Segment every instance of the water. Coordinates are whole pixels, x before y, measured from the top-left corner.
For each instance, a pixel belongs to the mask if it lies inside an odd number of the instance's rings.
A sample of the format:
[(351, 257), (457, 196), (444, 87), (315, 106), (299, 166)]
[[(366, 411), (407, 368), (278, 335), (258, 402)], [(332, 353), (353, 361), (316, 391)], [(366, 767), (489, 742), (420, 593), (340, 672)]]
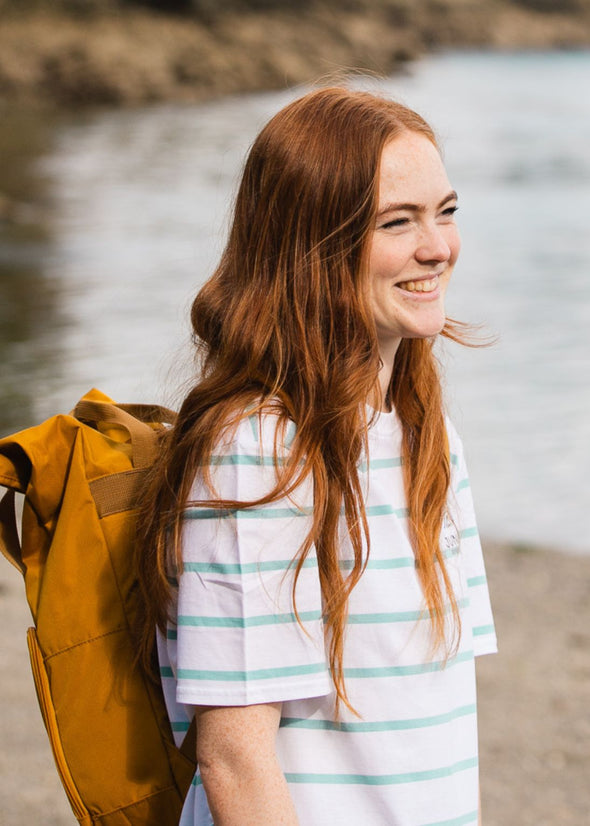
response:
[[(441, 137), (450, 178), (460, 197), (459, 221), (464, 249), (449, 293), (448, 310), (455, 317), (483, 324), (499, 338), (494, 347), (474, 351), (447, 344), (443, 353), (452, 415), (466, 443), (481, 530), (486, 537), (553, 546), (565, 551), (590, 552), (586, 531), (589, 491), (586, 470), (590, 462), (590, 141), (590, 52), (515, 55), (462, 53), (432, 57), (417, 64), (408, 75), (383, 82), (363, 81), (363, 86), (383, 88), (425, 114)], [(175, 390), (191, 368), (187, 308), (199, 284), (210, 274), (220, 250), (227, 221), (227, 208), (246, 149), (264, 121), (295, 93), (285, 92), (226, 99), (198, 106), (161, 106), (145, 110), (88, 113), (31, 124), (12, 117), (0, 129), (0, 142), (9, 134), (9, 158), (0, 171), (18, 208), (0, 235), (0, 294), (2, 298), (2, 431), (28, 425), (58, 410), (66, 410), (93, 384), (119, 400), (155, 400), (175, 404)]]

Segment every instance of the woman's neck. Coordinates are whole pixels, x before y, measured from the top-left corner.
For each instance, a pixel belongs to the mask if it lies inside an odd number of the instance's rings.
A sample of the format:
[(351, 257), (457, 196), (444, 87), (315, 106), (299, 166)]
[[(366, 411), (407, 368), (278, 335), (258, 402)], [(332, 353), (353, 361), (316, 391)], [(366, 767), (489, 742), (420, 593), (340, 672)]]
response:
[(397, 339), (395, 342), (391, 342), (386, 346), (380, 345), (379, 349), (381, 366), (378, 376), (378, 386), (369, 402), (371, 406), (383, 412), (391, 412), (392, 406), (389, 390), (394, 366), (395, 358), (401, 339)]

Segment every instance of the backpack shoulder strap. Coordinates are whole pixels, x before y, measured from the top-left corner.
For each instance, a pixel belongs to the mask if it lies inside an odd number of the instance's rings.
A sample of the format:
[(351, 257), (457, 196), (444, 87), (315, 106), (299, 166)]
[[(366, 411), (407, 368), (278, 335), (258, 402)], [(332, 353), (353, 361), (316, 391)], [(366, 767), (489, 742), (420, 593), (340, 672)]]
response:
[(97, 401), (84, 398), (78, 402), (72, 414), (78, 420), (96, 427), (101, 423), (107, 425), (113, 425), (124, 428), (129, 434), (132, 446), (132, 459), (134, 468), (144, 468), (149, 466), (154, 459), (157, 446), (157, 436), (154, 426), (163, 423), (172, 423), (175, 419), (175, 414), (166, 408), (155, 405), (119, 405), (109, 402)]
[(120, 426), (128, 432), (131, 439), (132, 451), (132, 460), (134, 468), (143, 468), (149, 466), (154, 456), (156, 436), (152, 428), (137, 419), (112, 403), (95, 401), (81, 400), (76, 406), (73, 412), (75, 418), (98, 429), (100, 424)]
[(138, 493), (141, 481), (156, 456), (158, 443), (158, 433), (162, 433), (162, 423), (174, 423), (176, 413), (158, 405), (143, 405), (139, 404), (119, 405), (102, 399), (82, 398), (71, 413), (78, 420), (98, 430), (106, 430), (110, 427), (121, 428), (129, 434), (131, 445), (131, 459), (133, 467), (125, 471), (94, 479), (89, 484), (96, 506), (101, 517), (131, 509), (137, 506)]

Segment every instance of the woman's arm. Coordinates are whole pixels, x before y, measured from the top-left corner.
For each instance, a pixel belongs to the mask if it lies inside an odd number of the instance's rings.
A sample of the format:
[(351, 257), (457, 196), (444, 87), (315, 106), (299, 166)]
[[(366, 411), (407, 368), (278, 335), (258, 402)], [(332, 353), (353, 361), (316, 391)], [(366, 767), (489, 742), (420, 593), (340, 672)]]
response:
[(281, 703), (237, 707), (197, 707), (197, 756), (202, 780), (215, 826), (298, 826), (297, 817), (284, 776), (276, 756), (275, 741), (280, 719)]

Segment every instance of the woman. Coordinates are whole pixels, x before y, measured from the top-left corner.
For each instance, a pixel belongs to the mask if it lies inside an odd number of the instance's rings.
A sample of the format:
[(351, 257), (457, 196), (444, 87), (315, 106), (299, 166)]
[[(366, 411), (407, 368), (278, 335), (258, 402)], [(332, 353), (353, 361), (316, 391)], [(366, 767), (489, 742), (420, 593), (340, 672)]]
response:
[(142, 651), (149, 663), (155, 624), (167, 703), (174, 729), (180, 732), (197, 716), (199, 770), (185, 803), (181, 825), (424, 826), (477, 823), (478, 779), (473, 655), (494, 651), (495, 641), (483, 565), (460, 441), (445, 417), (432, 345), (438, 333), (460, 340), (460, 327), (445, 318), (444, 296), (460, 247), (454, 216), (457, 204), (430, 127), (408, 108), (363, 92), (324, 88), (289, 104), (268, 123), (253, 145), (244, 170), (229, 239), (217, 270), (193, 303), (192, 318), (202, 374), (184, 402), (146, 496), (141, 522), (142, 582), (148, 606)]

